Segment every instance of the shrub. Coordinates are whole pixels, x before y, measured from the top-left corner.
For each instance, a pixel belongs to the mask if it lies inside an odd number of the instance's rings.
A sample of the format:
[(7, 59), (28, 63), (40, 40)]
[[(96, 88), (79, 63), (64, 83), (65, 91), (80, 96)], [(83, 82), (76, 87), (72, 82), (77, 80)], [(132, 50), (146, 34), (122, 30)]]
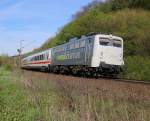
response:
[(12, 69), (12, 61), (10, 57), (6, 55), (2, 55), (1, 57), (0, 55), (0, 66), (3, 66), (5, 69), (10, 70)]
[(131, 56), (133, 57), (129, 56), (125, 59), (125, 66), (124, 70), (123, 77), (129, 79), (144, 80), (150, 81), (150, 57), (133, 56)]

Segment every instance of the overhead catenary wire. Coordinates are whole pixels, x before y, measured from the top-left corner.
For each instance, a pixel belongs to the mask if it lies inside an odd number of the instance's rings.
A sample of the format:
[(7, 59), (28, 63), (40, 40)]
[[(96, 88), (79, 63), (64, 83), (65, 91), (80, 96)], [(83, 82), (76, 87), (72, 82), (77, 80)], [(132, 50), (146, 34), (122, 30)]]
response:
[(24, 46), (22, 48), (24, 49), (30, 46), (37, 41), (35, 40), (32, 41), (28, 43)]

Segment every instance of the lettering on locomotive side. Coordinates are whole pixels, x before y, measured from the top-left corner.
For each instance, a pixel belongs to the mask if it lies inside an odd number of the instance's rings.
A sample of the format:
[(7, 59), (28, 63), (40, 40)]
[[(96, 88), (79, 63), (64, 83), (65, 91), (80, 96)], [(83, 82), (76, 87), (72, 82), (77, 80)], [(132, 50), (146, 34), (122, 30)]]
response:
[(59, 61), (69, 60), (74, 59), (80, 59), (80, 54), (81, 56), (80, 52), (75, 52), (73, 53), (69, 53), (64, 55), (60, 55), (55, 58)]
[(64, 61), (65, 59), (65, 55), (60, 55), (56, 57), (56, 60), (60, 61)]
[(80, 59), (80, 52), (76, 52), (74, 53), (70, 53), (65, 55), (65, 59), (69, 59), (67, 60), (74, 59)]

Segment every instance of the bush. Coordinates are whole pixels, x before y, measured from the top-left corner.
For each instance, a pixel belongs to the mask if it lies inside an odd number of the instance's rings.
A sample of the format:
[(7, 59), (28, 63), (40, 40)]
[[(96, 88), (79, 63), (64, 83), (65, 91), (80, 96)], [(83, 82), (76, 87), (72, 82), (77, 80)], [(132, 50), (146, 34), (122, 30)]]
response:
[(130, 56), (126, 58), (125, 61), (125, 66), (124, 70), (123, 77), (129, 79), (144, 80), (150, 81), (150, 57), (133, 56), (132, 57)]
[(0, 55), (0, 66), (2, 66), (6, 69), (8, 70), (12, 70), (12, 62), (10, 57), (6, 55), (2, 55), (1, 57)]
[(119, 10), (125, 8), (140, 8), (150, 10), (150, 4), (149, 0), (110, 0), (111, 8), (111, 10)]

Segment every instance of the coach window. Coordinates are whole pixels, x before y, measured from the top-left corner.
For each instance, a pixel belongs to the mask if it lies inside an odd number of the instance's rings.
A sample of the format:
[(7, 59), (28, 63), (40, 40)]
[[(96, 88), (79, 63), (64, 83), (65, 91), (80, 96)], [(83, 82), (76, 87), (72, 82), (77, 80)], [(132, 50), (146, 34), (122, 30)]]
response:
[(41, 56), (41, 60), (43, 60), (43, 53)]
[(49, 57), (49, 53), (46, 54), (47, 59), (47, 61)]
[(44, 55), (42, 53), (42, 61), (44, 59)]
[(43, 54), (43, 59), (46, 59), (46, 54)]
[(42, 55), (40, 55), (40, 60), (42, 60)]
[(43, 60), (43, 53), (41, 56), (41, 60)]
[(44, 60), (44, 55), (42, 53), (42, 60)]

